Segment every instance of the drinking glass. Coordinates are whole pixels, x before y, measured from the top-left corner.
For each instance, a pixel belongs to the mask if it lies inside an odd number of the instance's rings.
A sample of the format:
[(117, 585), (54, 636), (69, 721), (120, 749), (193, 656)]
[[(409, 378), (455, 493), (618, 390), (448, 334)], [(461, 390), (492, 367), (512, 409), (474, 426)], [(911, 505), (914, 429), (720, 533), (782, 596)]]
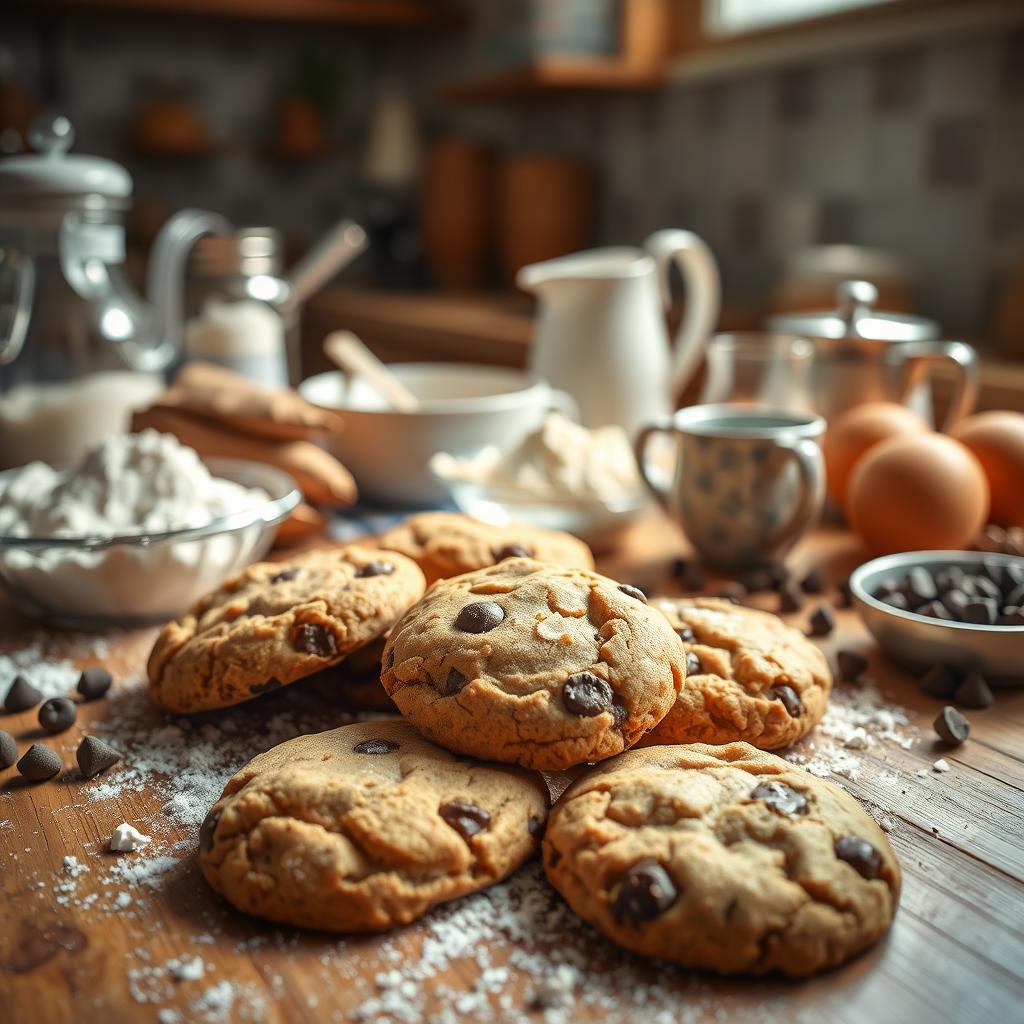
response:
[(802, 413), (815, 411), (809, 388), (810, 372), (814, 349), (809, 339), (787, 334), (758, 332), (737, 332), (714, 335), (707, 348), (705, 381), (699, 399), (700, 404), (753, 405), (769, 407), (787, 412)]

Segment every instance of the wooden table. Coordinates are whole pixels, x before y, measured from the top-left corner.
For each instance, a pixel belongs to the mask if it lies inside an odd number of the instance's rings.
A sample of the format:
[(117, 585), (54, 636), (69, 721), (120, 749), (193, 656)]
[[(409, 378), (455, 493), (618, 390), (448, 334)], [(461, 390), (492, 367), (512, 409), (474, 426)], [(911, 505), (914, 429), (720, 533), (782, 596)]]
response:
[[(488, 1004), (494, 1021), (543, 1020), (529, 1003), (548, 958), (570, 950), (584, 968), (574, 1007), (551, 1012), (550, 1020), (653, 1021), (707, 1021), (810, 1020), (824, 1022), (1007, 1022), (1022, 1019), (1024, 982), (1024, 691), (1003, 691), (992, 709), (970, 713), (972, 738), (958, 750), (939, 749), (929, 728), (939, 704), (919, 693), (912, 678), (886, 664), (850, 612), (840, 612), (838, 631), (823, 644), (831, 654), (839, 645), (869, 652), (873, 672), (893, 699), (907, 708), (920, 733), (910, 749), (883, 742), (861, 755), (863, 769), (854, 780), (841, 780), (884, 824), (904, 867), (905, 884), (899, 913), (890, 935), (856, 962), (802, 984), (773, 979), (722, 980), (642, 961), (622, 953), (573, 919), (555, 896), (537, 919), (540, 936), (495, 935), (481, 948), (436, 967), (438, 937), (461, 929), (459, 915), (492, 903), (460, 901), (395, 934), (350, 940), (267, 925), (233, 912), (206, 887), (193, 862), (194, 832), (168, 827), (157, 794), (129, 791), (108, 802), (83, 800), (83, 784), (74, 777), (23, 787), (11, 769), (0, 781), (0, 867), (0, 1019), (11, 1022), (270, 1021), (418, 1020), (465, 997), (463, 1019), (480, 1020), (479, 1005)], [(156, 888), (130, 887), (130, 910), (116, 910), (117, 887), (100, 880), (118, 856), (104, 850), (112, 829), (121, 821), (142, 822), (178, 860)], [(657, 592), (673, 593), (667, 566), (683, 545), (670, 526), (654, 520), (634, 528), (617, 551), (601, 560), (604, 571)], [(129, 703), (158, 729), (166, 720), (146, 705), (144, 691), (122, 688), (113, 698), (81, 707), (78, 725), (53, 741), (71, 766), (80, 735)], [(797, 568), (821, 563), (835, 580), (862, 557), (851, 538), (837, 530), (822, 530), (802, 545), (792, 560)], [(121, 679), (140, 673), (153, 632), (146, 630), (112, 636), (105, 660)], [(10, 608), (1, 608), (0, 651), (18, 650), (35, 631)], [(40, 635), (50, 657), (83, 657), (91, 638), (45, 632)], [(251, 733), (253, 752), (261, 747), (259, 725), (267, 705), (222, 712)], [(413, 970), (418, 962), (426, 975), (410, 1001), (394, 995), (392, 970)], [(199, 955), (208, 966), (200, 980), (173, 980), (167, 961)], [(70, 854), (91, 869), (69, 884), (74, 898), (57, 903), (63, 859)], [(34, 712), (0, 719), (22, 742), (36, 737)], [(543, 891), (537, 868), (528, 866), (515, 892)], [(338, 710), (325, 704), (317, 710), (323, 729), (341, 721)], [(406, 1017), (368, 1011), (389, 997)], [(952, 766), (947, 774), (930, 771), (940, 755)], [(293, 700), (286, 690), (270, 701)]]

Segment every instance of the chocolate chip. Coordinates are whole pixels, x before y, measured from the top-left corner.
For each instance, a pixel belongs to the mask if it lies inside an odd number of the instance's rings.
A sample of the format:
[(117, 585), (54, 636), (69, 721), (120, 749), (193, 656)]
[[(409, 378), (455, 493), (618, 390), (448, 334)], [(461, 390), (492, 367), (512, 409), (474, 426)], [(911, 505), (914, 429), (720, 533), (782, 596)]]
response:
[(907, 598), (908, 604), (914, 607), (935, 600), (939, 594), (933, 578), (926, 568), (917, 566), (910, 569), (904, 579), (901, 590)]
[(316, 623), (303, 623), (299, 628), (293, 642), (294, 648), (298, 651), (311, 654), (319, 658), (334, 657), (337, 653), (337, 644), (334, 634), (323, 626)]
[(779, 604), (778, 608), (779, 614), (792, 614), (802, 609), (804, 605), (804, 601), (802, 593), (798, 586), (790, 581), (782, 585), (779, 589)]
[(74, 724), (77, 714), (75, 705), (71, 700), (65, 697), (53, 697), (43, 703), (39, 710), (38, 719), (40, 727), (49, 734), (56, 734), (64, 731)]
[(77, 691), (85, 701), (91, 701), (103, 697), (111, 687), (113, 680), (111, 673), (105, 668), (101, 666), (90, 666), (82, 671), (77, 686)]
[(790, 577), (790, 571), (784, 563), (778, 562), (769, 567), (769, 571), (771, 575), (771, 581), (772, 589), (777, 590), (789, 581)]
[(631, 597), (644, 603), (647, 603), (647, 598), (645, 593), (639, 588), (635, 586), (627, 584), (621, 584), (618, 589), (622, 592)]
[(963, 609), (970, 599), (964, 592), (958, 589), (952, 589), (942, 594), (940, 601), (954, 619), (960, 618)]
[(441, 805), (438, 811), (443, 820), (467, 841), (477, 834), (490, 828), (491, 816), (486, 810), (468, 802), (455, 800)]
[(114, 748), (103, 741), (92, 736), (86, 736), (82, 741), (76, 753), (77, 762), (83, 776), (88, 779), (92, 778), (111, 767), (121, 759), (121, 755)]
[(990, 598), (997, 601), (1001, 598), (1002, 594), (1001, 587), (985, 575), (977, 575), (972, 577), (975, 593), (980, 596)]
[(867, 841), (855, 836), (845, 836), (834, 841), (834, 851), (837, 858), (847, 863), (863, 877), (867, 880), (872, 880), (878, 877), (882, 862), (881, 856), (875, 848)]
[(670, 566), (670, 574), (673, 578), (681, 580), (685, 575), (689, 567), (688, 559), (678, 556), (672, 559)]
[(980, 625), (993, 625), (996, 620), (998, 611), (996, 603), (992, 598), (979, 598), (969, 601), (963, 606), (960, 617), (962, 622)]
[(840, 678), (846, 682), (852, 682), (859, 678), (866, 670), (868, 666), (868, 659), (856, 651), (840, 650), (837, 655), (837, 662)]
[(467, 680), (466, 676), (457, 669), (451, 668), (446, 678), (444, 689), (444, 694), (448, 696), (454, 695), (460, 692), (466, 684)]
[(677, 634), (684, 643), (690, 643), (694, 642), (696, 638), (694, 632), (690, 626), (684, 625), (676, 630)]
[(824, 636), (830, 634), (835, 627), (835, 623), (834, 614), (830, 606), (824, 604), (817, 607), (810, 618), (810, 627), (809, 632), (811, 636)]
[(780, 701), (790, 716), (796, 718), (802, 714), (803, 708), (799, 695), (793, 688), (787, 685), (778, 685), (770, 688), (767, 692), (770, 699)]
[(801, 589), (806, 593), (811, 594), (821, 594), (825, 589), (825, 581), (819, 569), (813, 568), (806, 574), (800, 582)]
[(691, 591), (698, 591), (704, 589), (707, 581), (706, 576), (702, 568), (698, 565), (693, 563), (689, 563), (680, 580), (684, 588)]
[(743, 597), (746, 596), (746, 591), (742, 584), (736, 582), (725, 584), (719, 588), (714, 595), (722, 599), (727, 600), (735, 604), (740, 603)]
[(17, 761), (17, 745), (12, 735), (6, 731), (0, 730), (0, 769), (4, 769), (9, 767)]
[(946, 744), (953, 746), (961, 745), (969, 736), (969, 724), (967, 719), (954, 707), (947, 705), (939, 713), (934, 721), (933, 726), (936, 733)]
[(887, 594), (882, 598), (884, 603), (899, 610), (906, 610), (910, 607), (905, 595), (899, 592)]
[(751, 793), (751, 798), (763, 802), (775, 813), (786, 816), (806, 815), (808, 808), (808, 800), (805, 794), (783, 783), (776, 781), (760, 782)]
[(956, 703), (969, 708), (982, 709), (990, 707), (994, 702), (994, 696), (985, 678), (979, 672), (969, 672), (954, 692), (953, 698)]
[(518, 543), (511, 543), (492, 550), (492, 554), (494, 562), (499, 562), (509, 558), (531, 558), (533, 554), (532, 550)]
[(1019, 606), (1024, 605), (1024, 583), (1007, 592), (1003, 604), (1011, 606)]
[(958, 680), (952, 671), (944, 665), (935, 665), (930, 668), (920, 680), (920, 684), (923, 691), (930, 696), (940, 699), (948, 699), (952, 697), (958, 685)]
[(386, 670), (392, 670), (394, 666), (395, 656), (395, 652), (393, 647), (389, 647), (384, 659), (384, 663)]
[(614, 693), (609, 683), (591, 672), (581, 672), (568, 678), (563, 685), (562, 694), (563, 705), (569, 712), (582, 717), (593, 717), (604, 712), (611, 710)]
[(1024, 607), (1005, 606), (1002, 610), (997, 620), (996, 624), (1002, 626), (1024, 626)]
[(297, 567), (293, 567), (279, 572), (270, 578), (270, 583), (275, 584), (296, 579), (300, 574), (301, 570)]
[(222, 814), (222, 808), (214, 807), (208, 814), (202, 823), (199, 834), (199, 845), (202, 852), (208, 853), (212, 850), (214, 843), (214, 836)]
[(455, 621), (455, 627), (465, 632), (477, 634), (483, 633), (495, 628), (504, 620), (505, 612), (501, 606), (493, 602), (476, 602), (465, 606), (461, 609)]
[(940, 594), (944, 594), (952, 590), (957, 589), (965, 574), (961, 568), (956, 566), (952, 566), (936, 574), (935, 580), (936, 588)]
[(381, 755), (393, 752), (399, 748), (399, 744), (392, 741), (377, 739), (370, 739), (356, 744), (353, 748), (353, 752), (361, 754), (374, 755)]
[(761, 567), (749, 570), (743, 575), (741, 582), (747, 592), (752, 593), (761, 593), (773, 589), (774, 582), (772, 573), (770, 569)]
[(379, 560), (374, 560), (360, 567), (356, 573), (356, 578), (368, 578), (391, 574), (395, 571), (392, 563)]
[(613, 720), (616, 727), (621, 727), (628, 718), (629, 714), (628, 709), (616, 697), (613, 701), (612, 710)]
[(617, 923), (641, 924), (659, 916), (675, 903), (678, 897), (678, 891), (664, 868), (654, 858), (645, 858), (632, 866), (622, 878), (610, 904), (610, 910)]
[(702, 673), (702, 664), (698, 655), (692, 651), (686, 653), (686, 672), (688, 677), (698, 675)]
[(45, 745), (33, 743), (18, 763), (17, 768), (22, 776), (32, 781), (43, 781), (54, 777), (62, 770), (62, 762), (59, 756), (51, 749)]
[(914, 608), (915, 613), (923, 616), (947, 621), (951, 621), (953, 617), (943, 603), (939, 600), (935, 600)]
[(41, 693), (23, 676), (19, 674), (15, 678), (6, 695), (4, 706), (6, 713), (17, 713), (36, 706), (40, 701), (42, 697)]

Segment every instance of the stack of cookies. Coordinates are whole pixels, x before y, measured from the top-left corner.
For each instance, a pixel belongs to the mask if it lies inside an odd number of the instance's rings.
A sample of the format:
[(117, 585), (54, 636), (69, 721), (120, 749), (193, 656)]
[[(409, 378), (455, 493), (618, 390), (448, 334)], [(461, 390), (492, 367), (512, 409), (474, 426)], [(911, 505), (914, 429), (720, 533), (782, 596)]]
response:
[[(597, 574), (588, 548), (568, 535), (527, 528), (494, 528), (450, 513), (415, 516), (374, 543), (307, 553), (288, 562), (253, 566), (161, 632), (148, 665), (156, 703), (180, 712), (223, 707), (352, 660), (371, 665), (403, 718), (363, 723), (289, 741), (259, 756), (231, 780), (200, 832), (200, 863), (209, 882), (239, 909), (277, 921), (339, 931), (376, 931), (409, 922), (440, 902), (486, 887), (514, 872), (542, 844), (546, 876), (579, 915), (625, 948), (699, 968), (801, 975), (840, 963), (872, 943), (889, 925), (899, 896), (900, 868), (884, 834), (849, 795), (766, 751), (794, 743), (821, 721), (832, 684), (827, 662), (815, 646), (774, 616), (713, 598), (650, 602), (641, 591)], [(550, 810), (545, 773), (566, 770), (579, 776)]]

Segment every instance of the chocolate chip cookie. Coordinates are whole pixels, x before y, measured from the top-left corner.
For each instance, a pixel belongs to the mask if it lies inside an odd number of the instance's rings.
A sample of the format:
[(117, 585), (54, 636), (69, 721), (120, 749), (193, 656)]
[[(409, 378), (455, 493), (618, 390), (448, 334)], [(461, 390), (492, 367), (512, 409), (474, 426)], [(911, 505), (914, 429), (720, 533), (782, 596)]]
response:
[(642, 745), (700, 742), (715, 743), (743, 740), (763, 749), (776, 749), (796, 742), (817, 725), (825, 712), (833, 680), (826, 657), (804, 635), (771, 613), (735, 605), (728, 601), (714, 598), (655, 600), (651, 605), (664, 613), (683, 641), (687, 659), (687, 684), (667, 716), (640, 741)]
[(624, 948), (687, 966), (726, 973), (779, 971), (798, 977), (838, 965), (872, 944), (890, 925), (899, 898), (901, 867), (883, 832), (852, 797), (838, 787), (744, 742), (725, 745), (667, 746), (631, 751), (594, 769), (573, 784), (553, 808), (544, 841), (544, 864), (549, 879), (579, 915)]
[(525, 557), (564, 566), (594, 569), (594, 560), (590, 549), (581, 541), (566, 533), (526, 526), (494, 526), (461, 514), (446, 512), (429, 512), (412, 516), (376, 540), (383, 549), (398, 551), (417, 562), (429, 583), (490, 566), (510, 557)]
[(664, 616), (648, 606), (642, 592), (584, 569), (563, 568), (515, 557), (493, 567), (434, 584), (394, 628), (385, 650), (382, 683), (403, 714), (430, 738), (447, 748), (485, 758), (553, 771), (609, 757), (635, 744), (674, 704), (685, 677), (685, 654), (681, 641)]
[(413, 562), (398, 554), (354, 545), (306, 552), (284, 563), (257, 563), (198, 602), (188, 614), (164, 627), (154, 644), (147, 667), (152, 699), (160, 706), (177, 712), (193, 712), (231, 706), (293, 682), (336, 663), (382, 635), (421, 595), (425, 586), (422, 574)]
[(486, 887), (513, 873), (535, 850), (547, 815), (548, 794), (543, 778), (532, 772), (463, 761), (424, 740), (409, 723), (393, 720), (348, 725), (328, 732), (296, 738), (262, 753), (230, 780), (200, 829), (199, 863), (208, 882), (238, 909), (273, 921), (333, 931), (378, 931), (410, 922), (437, 904)]

